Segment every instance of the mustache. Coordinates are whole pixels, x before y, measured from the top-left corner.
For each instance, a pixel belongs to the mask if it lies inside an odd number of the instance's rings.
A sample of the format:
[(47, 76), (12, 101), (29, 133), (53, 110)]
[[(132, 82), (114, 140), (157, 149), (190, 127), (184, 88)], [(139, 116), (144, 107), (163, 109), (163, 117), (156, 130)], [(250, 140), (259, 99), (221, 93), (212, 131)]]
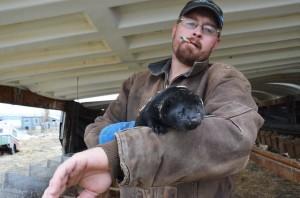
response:
[(185, 36), (180, 36), (181, 41), (184, 42), (190, 43), (194, 45), (196, 47), (200, 49), (201, 49), (201, 41), (200, 43), (197, 39), (191, 38), (189, 38)]
[(190, 42), (191, 43), (198, 48), (201, 49), (201, 46), (202, 48), (201, 42), (200, 42), (196, 39), (191, 38), (190, 40), (189, 38)]

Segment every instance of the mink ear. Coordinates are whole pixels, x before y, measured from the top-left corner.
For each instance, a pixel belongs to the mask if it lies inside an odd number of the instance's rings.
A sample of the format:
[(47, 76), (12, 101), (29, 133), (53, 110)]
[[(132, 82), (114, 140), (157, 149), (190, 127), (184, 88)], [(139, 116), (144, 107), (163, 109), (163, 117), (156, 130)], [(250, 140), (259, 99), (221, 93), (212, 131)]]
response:
[(166, 112), (168, 112), (170, 108), (171, 104), (169, 100), (163, 100), (165, 101), (161, 102), (158, 108), (160, 115), (160, 116), (164, 114), (166, 114)]
[(160, 103), (157, 107), (158, 111), (161, 112), (163, 105), (163, 103)]
[(158, 115), (160, 120), (163, 120), (165, 116), (165, 107), (163, 103), (160, 103), (157, 107), (157, 109), (159, 113), (159, 115)]

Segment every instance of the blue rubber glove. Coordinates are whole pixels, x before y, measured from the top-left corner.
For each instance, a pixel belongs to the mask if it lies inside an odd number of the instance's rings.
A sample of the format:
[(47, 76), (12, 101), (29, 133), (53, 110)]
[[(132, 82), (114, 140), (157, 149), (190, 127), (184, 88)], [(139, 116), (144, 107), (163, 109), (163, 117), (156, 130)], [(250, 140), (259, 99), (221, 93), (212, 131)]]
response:
[(127, 122), (120, 122), (112, 124), (109, 125), (103, 128), (100, 133), (98, 138), (99, 142), (97, 143), (102, 144), (103, 144), (111, 141), (115, 139), (115, 134), (129, 128), (133, 128), (135, 125), (135, 121), (131, 121)]

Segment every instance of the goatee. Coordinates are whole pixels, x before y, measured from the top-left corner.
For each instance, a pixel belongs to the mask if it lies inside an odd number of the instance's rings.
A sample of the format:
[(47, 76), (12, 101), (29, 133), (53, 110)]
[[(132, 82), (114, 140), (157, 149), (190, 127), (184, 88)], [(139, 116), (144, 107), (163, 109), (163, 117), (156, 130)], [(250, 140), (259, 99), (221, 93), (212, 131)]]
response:
[(184, 47), (182, 42), (178, 47), (175, 52), (175, 55), (180, 62), (188, 66), (193, 66), (195, 61), (197, 61), (199, 59), (199, 55), (196, 54), (194, 50), (190, 47)]

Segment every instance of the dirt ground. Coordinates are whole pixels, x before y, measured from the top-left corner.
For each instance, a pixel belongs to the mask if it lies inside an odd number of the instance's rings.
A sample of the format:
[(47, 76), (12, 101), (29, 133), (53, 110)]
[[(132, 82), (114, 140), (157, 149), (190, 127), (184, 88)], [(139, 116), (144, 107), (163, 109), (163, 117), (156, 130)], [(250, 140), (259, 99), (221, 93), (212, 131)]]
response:
[[(234, 198), (300, 198), (300, 184), (299, 184), (285, 180), (251, 162), (250, 162), (245, 170), (242, 171), (235, 179), (235, 189), (236, 187)], [(8, 170), (26, 171), (31, 163), (43, 162), (48, 159), (51, 159), (62, 154), (61, 146), (58, 137), (58, 132), (54, 130), (50, 130), (43, 133), (37, 132), (33, 132), (29, 135), (25, 135), (20, 142), (20, 151), (13, 155), (8, 154), (0, 155), (0, 174)]]
[(282, 178), (277, 176), (273, 173), (267, 170), (256, 165), (254, 162), (250, 161), (246, 169), (241, 172), (235, 179), (235, 194), (234, 198), (300, 198), (300, 184), (286, 180)]
[(61, 145), (59, 141), (59, 135), (57, 130), (49, 130), (42, 133), (39, 131), (30, 131), (29, 133), (18, 135), (20, 136), (19, 141), (19, 147), (20, 151), (15, 153), (14, 155), (10, 155), (9, 153), (5, 152), (0, 156), (0, 171), (1, 173), (5, 172), (9, 170), (14, 171), (26, 172), (30, 164), (40, 163), (48, 159), (52, 159), (58, 156), (62, 156), (62, 149)]

